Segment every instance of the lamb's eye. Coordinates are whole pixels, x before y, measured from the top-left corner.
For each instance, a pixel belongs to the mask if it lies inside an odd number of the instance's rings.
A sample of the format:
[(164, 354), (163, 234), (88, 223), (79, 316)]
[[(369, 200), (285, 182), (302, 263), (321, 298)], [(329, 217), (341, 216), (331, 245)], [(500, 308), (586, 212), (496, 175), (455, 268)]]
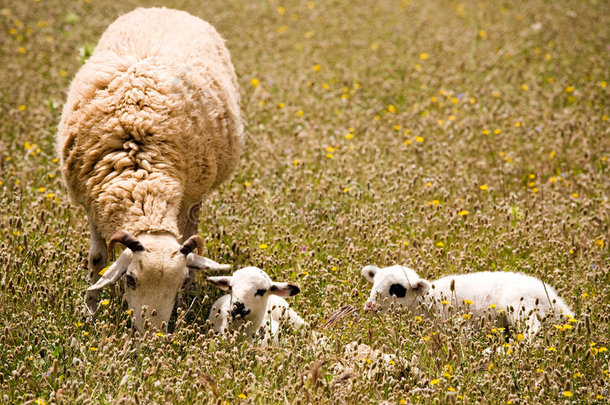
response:
[(135, 278), (131, 275), (126, 275), (126, 285), (130, 288), (134, 289), (138, 286), (137, 285)]
[(255, 294), (255, 296), (264, 296), (264, 294), (268, 291), (265, 289), (258, 289)]
[(406, 293), (406, 288), (400, 284), (392, 284), (389, 289), (389, 294), (398, 297), (396, 298), (401, 298), (405, 297)]

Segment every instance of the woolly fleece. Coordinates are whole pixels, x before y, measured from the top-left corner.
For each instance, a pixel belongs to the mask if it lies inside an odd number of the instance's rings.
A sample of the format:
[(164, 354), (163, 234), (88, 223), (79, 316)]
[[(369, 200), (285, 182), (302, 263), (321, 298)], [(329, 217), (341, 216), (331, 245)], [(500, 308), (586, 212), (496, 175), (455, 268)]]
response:
[(143, 9), (139, 8), (117, 19), (104, 33), (91, 57), (79, 71), (71, 85), (57, 134), (57, 148), (61, 158), (61, 170), (72, 201), (84, 206), (92, 222), (106, 241), (120, 228), (137, 235), (143, 232), (168, 233), (180, 240), (188, 219), (189, 208), (226, 179), (236, 166), (243, 143), (243, 131), (239, 107), (239, 96), (235, 73), (223, 40), (211, 25), (185, 12), (161, 8)]

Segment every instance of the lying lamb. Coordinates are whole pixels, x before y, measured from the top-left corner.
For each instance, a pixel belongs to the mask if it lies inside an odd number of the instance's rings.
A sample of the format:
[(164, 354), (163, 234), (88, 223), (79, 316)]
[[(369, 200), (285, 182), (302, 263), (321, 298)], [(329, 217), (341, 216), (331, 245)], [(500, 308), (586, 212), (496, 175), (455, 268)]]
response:
[(512, 272), (484, 272), (447, 276), (431, 282), (421, 278), (415, 271), (407, 267), (399, 265), (383, 268), (370, 265), (362, 268), (362, 274), (373, 286), (369, 297), (365, 305), (366, 310), (376, 309), (387, 310), (395, 298), (396, 303), (416, 313), (423, 314), (432, 310), (444, 317), (448, 315), (449, 307), (461, 307), (474, 316), (483, 316), (490, 314), (492, 318), (504, 317), (509, 327), (526, 320), (530, 334), (535, 334), (539, 327), (541, 319), (550, 311), (556, 319), (563, 315), (571, 318), (573, 313), (551, 286), (534, 277)]
[[(300, 292), (300, 288), (291, 283), (273, 282), (263, 270), (255, 267), (247, 267), (236, 271), (230, 276), (209, 277), (206, 279), (222, 290), (230, 293), (219, 298), (213, 305), (208, 318), (213, 323), (213, 330), (223, 335), (227, 330), (236, 329), (243, 323), (247, 322), (245, 332), (251, 334), (257, 331), (262, 331), (265, 340), (276, 334), (279, 328), (280, 321), (284, 319), (292, 326), (298, 327), (304, 324), (304, 320), (293, 310), (289, 308), (288, 303), (282, 297), (294, 296)], [(231, 318), (235, 318), (239, 315), (241, 317), (231, 322)]]

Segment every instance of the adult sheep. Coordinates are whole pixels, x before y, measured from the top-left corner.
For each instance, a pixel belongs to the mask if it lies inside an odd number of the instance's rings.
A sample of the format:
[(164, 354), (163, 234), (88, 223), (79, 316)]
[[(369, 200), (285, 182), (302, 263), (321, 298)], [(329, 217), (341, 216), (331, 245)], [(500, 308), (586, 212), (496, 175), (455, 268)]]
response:
[[(127, 303), (133, 311), (136, 328), (142, 329), (146, 319), (157, 328), (166, 327), (177, 295), (182, 285), (194, 276), (194, 269), (229, 268), (201, 257), (203, 245), (197, 231), (199, 207), (202, 197), (226, 180), (237, 164), (243, 142), (236, 77), (223, 39), (208, 23), (185, 12), (161, 8), (139, 8), (119, 18), (107, 28), (90, 58), (78, 72), (71, 85), (58, 130), (57, 146), (61, 159), (61, 169), (71, 200), (85, 207), (90, 227), (89, 278), (93, 285), (87, 289), (86, 300), (90, 310), (95, 311), (99, 289), (124, 277)], [(127, 247), (113, 265), (99, 278), (116, 242)], [(148, 309), (144, 317), (142, 312), (145, 305)], [(191, 253), (197, 246), (199, 255)]]

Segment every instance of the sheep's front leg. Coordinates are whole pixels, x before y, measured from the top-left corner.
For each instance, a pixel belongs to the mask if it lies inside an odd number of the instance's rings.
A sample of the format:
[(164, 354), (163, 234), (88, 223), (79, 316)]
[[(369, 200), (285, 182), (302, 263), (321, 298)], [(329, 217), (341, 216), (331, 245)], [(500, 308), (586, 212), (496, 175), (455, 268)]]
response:
[[(91, 285), (95, 284), (101, 277), (100, 272), (106, 265), (108, 260), (107, 253), (107, 246), (105, 241), (90, 220), (89, 224), (90, 234), (90, 249), (88, 259), (88, 280)], [(87, 291), (85, 297), (85, 301), (89, 310), (90, 314), (94, 314), (96, 310), (98, 302), (98, 290), (94, 291)]]
[[(198, 233), (199, 214), (200, 214), (201, 203), (195, 203), (189, 207), (188, 211), (188, 215), (183, 234), (183, 242), (190, 238), (192, 236)], [(190, 269), (189, 272), (189, 282), (187, 287), (187, 291), (188, 291), (195, 286), (196, 276), (196, 270)]]
[[(187, 240), (192, 236), (197, 234), (198, 230), (199, 212), (200, 214), (201, 203), (195, 203), (188, 208), (186, 222), (183, 231), (183, 242)], [(176, 306), (183, 306), (183, 294), (186, 294), (196, 288), (196, 276), (197, 272), (193, 269), (189, 269), (189, 280), (187, 284), (178, 294), (176, 298)]]

